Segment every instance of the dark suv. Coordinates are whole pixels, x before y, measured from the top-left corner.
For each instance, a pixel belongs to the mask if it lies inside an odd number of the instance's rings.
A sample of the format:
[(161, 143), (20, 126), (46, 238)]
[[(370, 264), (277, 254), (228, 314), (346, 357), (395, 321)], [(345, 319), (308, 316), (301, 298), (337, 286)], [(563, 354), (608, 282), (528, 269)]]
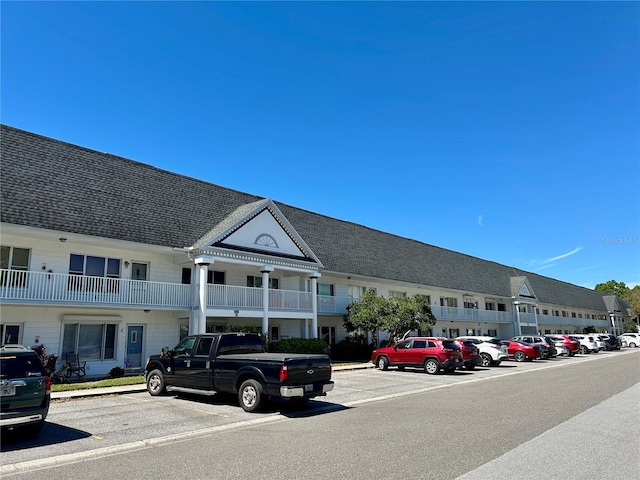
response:
[(31, 348), (20, 345), (5, 345), (0, 347), (0, 427), (4, 430), (20, 428), (34, 435), (38, 433), (43, 425), (48, 413), (50, 402), (51, 380), (45, 373), (43, 365), (39, 357)]
[(426, 373), (435, 374), (442, 370), (448, 373), (454, 372), (458, 368), (464, 365), (460, 348), (454, 339), (448, 339), (428, 337), (412, 337), (401, 341), (391, 346), (377, 349), (372, 352), (371, 361), (381, 370), (385, 370), (390, 366), (396, 366), (401, 370), (407, 366), (423, 368)]

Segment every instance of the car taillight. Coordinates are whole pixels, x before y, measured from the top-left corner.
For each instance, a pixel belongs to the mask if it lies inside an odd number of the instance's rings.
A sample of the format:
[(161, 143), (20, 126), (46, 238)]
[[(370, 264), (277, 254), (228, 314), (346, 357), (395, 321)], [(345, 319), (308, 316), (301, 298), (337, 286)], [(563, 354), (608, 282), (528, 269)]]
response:
[(285, 365), (283, 365), (280, 370), (280, 374), (279, 377), (280, 381), (286, 381), (288, 378), (288, 367)]
[(50, 377), (46, 376), (45, 379), (46, 384), (45, 385), (46, 390), (46, 394), (50, 394), (51, 390), (51, 381)]

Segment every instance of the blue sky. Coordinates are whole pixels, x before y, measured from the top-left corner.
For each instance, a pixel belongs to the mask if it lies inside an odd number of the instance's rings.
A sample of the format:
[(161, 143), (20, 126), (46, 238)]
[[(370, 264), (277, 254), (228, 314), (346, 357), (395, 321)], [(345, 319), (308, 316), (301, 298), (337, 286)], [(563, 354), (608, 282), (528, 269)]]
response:
[(2, 123), (334, 217), (591, 288), (612, 278), (633, 287), (640, 281), (640, 2), (257, 2), (1, 2), (1, 119)]

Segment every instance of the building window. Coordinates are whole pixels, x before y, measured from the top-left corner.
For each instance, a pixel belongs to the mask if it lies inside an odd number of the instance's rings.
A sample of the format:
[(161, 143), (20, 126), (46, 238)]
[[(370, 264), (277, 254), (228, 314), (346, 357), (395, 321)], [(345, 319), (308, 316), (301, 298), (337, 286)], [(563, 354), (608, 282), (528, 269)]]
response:
[(507, 311), (506, 306), (506, 304), (502, 303), (498, 303), (498, 311), (506, 312)]
[[(225, 285), (225, 272), (221, 271), (215, 271), (207, 270), (207, 284), (216, 284)], [(182, 278), (181, 280), (182, 284), (191, 284), (192, 272), (191, 268), (186, 268), (182, 268)]]
[(550, 334), (552, 333), (550, 329), (546, 329), (545, 332), (545, 334)]
[(543, 309), (542, 312), (543, 315), (548, 315), (548, 309)]
[(402, 298), (406, 297), (406, 292), (394, 291), (389, 291), (389, 297), (393, 297)]
[(68, 290), (81, 291), (101, 292), (116, 293), (119, 291), (119, 284), (121, 263), (120, 259), (72, 254), (70, 256)]
[(490, 311), (496, 310), (496, 304), (493, 302), (485, 302), (485, 310), (492, 310)]
[(331, 327), (324, 326), (322, 327), (318, 327), (318, 337), (324, 340), (327, 345), (335, 345), (336, 341), (336, 331), (335, 327), (331, 326)]
[(571, 316), (572, 318), (576, 318), (576, 314), (575, 312), (571, 312)]
[(430, 306), (431, 304), (431, 299), (430, 295), (421, 295), (426, 301)]
[(321, 283), (317, 283), (317, 293), (318, 295), (327, 296), (333, 296), (335, 295), (334, 290), (334, 286), (333, 284)]
[(191, 284), (191, 268), (185, 268), (182, 268), (182, 278), (181, 280), (182, 284)]
[(489, 329), (488, 332), (488, 336), (495, 337), (497, 336), (497, 330), (493, 329)]
[(459, 335), (460, 337), (459, 330), (460, 329), (455, 329), (451, 328), (449, 330), (449, 338), (457, 338)]
[(560, 316), (559, 311), (557, 310), (553, 310), (552, 313), (553, 316)]
[(82, 359), (93, 360), (107, 360), (115, 358), (116, 342), (117, 324), (107, 323), (102, 324), (90, 323), (85, 324), (81, 323), (75, 324), (65, 324), (63, 331), (63, 343), (62, 350), (63, 354), (72, 353), (78, 354)]
[(562, 311), (562, 317), (567, 317), (567, 311)]
[(280, 340), (279, 331), (279, 327), (277, 326), (271, 326), (270, 329), (270, 341), (278, 341)]
[[(262, 288), (262, 276), (247, 276), (247, 287), (251, 287)], [(269, 288), (274, 289), (279, 289), (279, 282), (277, 278), (269, 278)]]
[(376, 288), (371, 287), (361, 286), (349, 285), (349, 292), (351, 297), (355, 300), (357, 300), (363, 297), (365, 292), (369, 291), (373, 291), (375, 295), (377, 292)]
[(21, 334), (21, 329), (20, 325), (16, 324), (0, 324), (1, 337), (2, 344), (21, 344), (21, 339), (20, 332)]
[(578, 318), (582, 319), (583, 318), (583, 314), (581, 313), (579, 313), (578, 316)]
[(473, 299), (468, 298), (466, 299), (467, 300), (463, 299), (463, 304), (464, 308), (469, 309), (477, 309), (478, 307), (478, 303), (477, 301)]
[(440, 297), (440, 306), (452, 307), (457, 308), (457, 298), (453, 297)]
[(0, 286), (17, 286), (22, 287), (26, 286), (27, 271), (29, 267), (30, 250), (22, 248), (6, 246), (0, 246), (0, 267), (2, 270), (0, 280)]
[(212, 274), (212, 281), (207, 283), (211, 283), (220, 285), (224, 285), (226, 281), (225, 272), (223, 271), (213, 271)]

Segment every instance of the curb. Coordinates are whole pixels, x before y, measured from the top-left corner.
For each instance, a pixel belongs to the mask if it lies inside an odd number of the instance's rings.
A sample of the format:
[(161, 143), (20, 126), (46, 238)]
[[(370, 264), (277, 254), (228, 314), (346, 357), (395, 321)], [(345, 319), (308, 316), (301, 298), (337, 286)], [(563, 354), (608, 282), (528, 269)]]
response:
[[(136, 393), (146, 391), (146, 383), (139, 384), (89, 389), (83, 389), (55, 392), (51, 392), (51, 400), (66, 400), (99, 396), (123, 394)], [(338, 366), (333, 366), (333, 372), (344, 372), (376, 368), (374, 364), (368, 363)]]

